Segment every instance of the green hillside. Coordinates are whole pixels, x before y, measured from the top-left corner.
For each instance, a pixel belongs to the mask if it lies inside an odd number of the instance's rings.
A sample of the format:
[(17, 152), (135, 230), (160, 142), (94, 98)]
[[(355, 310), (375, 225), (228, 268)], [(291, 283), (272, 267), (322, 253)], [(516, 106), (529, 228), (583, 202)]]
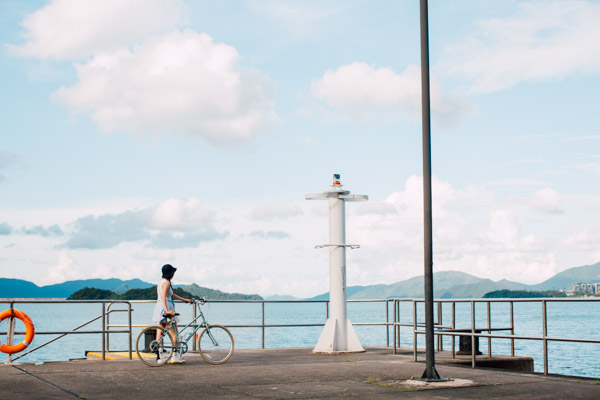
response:
[(489, 292), (500, 290), (519, 290), (527, 288), (529, 286), (524, 284), (503, 280), (497, 282), (487, 279), (483, 279), (474, 283), (457, 285), (450, 288), (437, 296), (440, 298), (479, 298)]
[[(390, 285), (372, 285), (348, 297), (351, 299), (370, 299), (400, 297), (419, 298), (423, 298), (423, 276), (417, 276), (404, 281), (397, 282)], [(439, 297), (449, 291), (453, 287), (460, 285), (477, 283), (484, 280), (469, 274), (457, 271), (442, 271), (434, 274), (434, 296)]]
[[(480, 298), (490, 292), (505, 290), (512, 291), (556, 291), (570, 288), (572, 283), (581, 282), (600, 282), (600, 263), (592, 265), (570, 268), (539, 284), (531, 285), (510, 281), (505, 279), (495, 282), (489, 279), (483, 279), (466, 273), (455, 271), (442, 271), (434, 273), (434, 297), (451, 299), (466, 298)], [(424, 288), (423, 275), (390, 284), (380, 284), (364, 286), (356, 286), (348, 287), (348, 299), (410, 298), (422, 298)], [(329, 294), (325, 293), (312, 298), (314, 299), (328, 299)]]
[(571, 268), (561, 272), (549, 279), (539, 284), (533, 285), (531, 286), (531, 290), (556, 290), (569, 288), (574, 283), (582, 282), (591, 283), (595, 283), (600, 282), (600, 262), (595, 264)]
[[(68, 297), (67, 300), (157, 300), (157, 288), (155, 287), (130, 289), (120, 294), (110, 290), (91, 288), (86, 288), (79, 290)], [(193, 298), (192, 294), (180, 288), (176, 288), (172, 291), (178, 295), (185, 298)]]
[(183, 289), (191, 294), (196, 297), (204, 297), (208, 299), (217, 300), (264, 300), (261, 296), (257, 294), (226, 293), (219, 290), (211, 289), (199, 286), (195, 284), (190, 284), (192, 285), (183, 286)]
[(518, 290), (497, 290), (492, 292), (486, 293), (482, 298), (536, 298), (561, 297), (566, 297), (566, 293), (558, 291), (540, 291)]

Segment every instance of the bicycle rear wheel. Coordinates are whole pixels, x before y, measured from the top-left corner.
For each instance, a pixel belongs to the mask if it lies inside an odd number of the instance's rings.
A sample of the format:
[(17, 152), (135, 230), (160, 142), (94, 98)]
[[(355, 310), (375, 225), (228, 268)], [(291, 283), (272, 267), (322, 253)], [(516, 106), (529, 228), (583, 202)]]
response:
[(141, 331), (136, 340), (136, 353), (141, 362), (152, 367), (164, 365), (169, 360), (173, 353), (174, 347), (172, 339), (170, 334), (160, 326), (150, 326)]
[(226, 327), (219, 325), (210, 325), (202, 331), (198, 339), (198, 350), (202, 358), (207, 362), (211, 364), (221, 364), (227, 361), (232, 355), (234, 347), (234, 340), (232, 335)]

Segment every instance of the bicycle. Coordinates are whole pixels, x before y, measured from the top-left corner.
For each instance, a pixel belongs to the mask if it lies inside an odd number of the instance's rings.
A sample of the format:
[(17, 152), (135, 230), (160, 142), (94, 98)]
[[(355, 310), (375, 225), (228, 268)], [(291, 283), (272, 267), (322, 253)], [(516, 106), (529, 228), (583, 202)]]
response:
[[(151, 326), (142, 330), (136, 339), (136, 353), (141, 362), (152, 367), (161, 366), (167, 363), (173, 355), (175, 350), (184, 355), (188, 350), (187, 342), (196, 335), (198, 352), (206, 362), (214, 365), (226, 362), (232, 355), (234, 348), (234, 339), (230, 331), (222, 325), (212, 325), (208, 324), (200, 306), (205, 304), (206, 299), (193, 299), (199, 315), (177, 333), (174, 317), (167, 317), (167, 327)], [(172, 329), (177, 338), (177, 343), (173, 345)], [(199, 335), (195, 334), (202, 328), (204, 328)], [(184, 334), (187, 329), (191, 329), (190, 333)], [(200, 324), (195, 323), (200, 319)]]

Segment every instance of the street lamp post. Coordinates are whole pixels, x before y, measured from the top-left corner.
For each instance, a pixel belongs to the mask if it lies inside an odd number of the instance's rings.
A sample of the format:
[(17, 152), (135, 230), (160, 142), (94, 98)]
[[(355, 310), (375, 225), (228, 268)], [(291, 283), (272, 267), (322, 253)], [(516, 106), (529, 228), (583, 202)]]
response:
[(433, 271), (432, 218), (431, 162), (430, 105), (429, 59), (428, 34), (428, 11), (427, 0), (420, 0), (420, 25), (421, 47), (421, 79), (422, 101), (422, 130), (423, 164), (424, 210), (424, 287), (426, 338), (426, 369), (420, 379), (428, 381), (437, 381), (441, 379), (435, 367), (433, 307)]

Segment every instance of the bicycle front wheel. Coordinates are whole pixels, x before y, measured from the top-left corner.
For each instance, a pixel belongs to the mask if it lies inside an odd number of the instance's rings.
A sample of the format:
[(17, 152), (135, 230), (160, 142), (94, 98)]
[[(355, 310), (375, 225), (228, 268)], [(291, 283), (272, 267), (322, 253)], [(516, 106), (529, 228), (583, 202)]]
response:
[(211, 364), (221, 364), (227, 361), (232, 355), (234, 347), (234, 340), (232, 335), (226, 327), (219, 325), (210, 325), (202, 331), (198, 339), (198, 350), (202, 358), (207, 362)]
[(141, 331), (136, 340), (136, 353), (141, 362), (149, 366), (154, 367), (163, 365), (169, 360), (173, 353), (174, 347), (171, 335), (160, 326), (150, 326)]

